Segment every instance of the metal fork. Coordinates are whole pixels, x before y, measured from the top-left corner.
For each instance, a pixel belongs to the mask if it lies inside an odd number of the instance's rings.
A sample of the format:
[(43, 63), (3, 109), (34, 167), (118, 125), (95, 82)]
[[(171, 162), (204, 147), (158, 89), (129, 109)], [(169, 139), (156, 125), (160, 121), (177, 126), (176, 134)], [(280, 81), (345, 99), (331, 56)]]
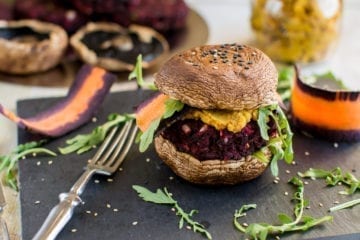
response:
[(127, 121), (124, 125), (119, 134), (119, 126), (114, 127), (108, 135), (103, 143), (92, 159), (88, 163), (85, 171), (73, 186), (68, 193), (61, 193), (59, 196), (60, 201), (58, 205), (53, 208), (40, 229), (33, 238), (33, 240), (50, 240), (55, 239), (58, 234), (72, 217), (74, 208), (80, 203), (82, 202), (80, 196), (84, 190), (87, 183), (94, 174), (110, 175), (117, 170), (127, 154), (134, 140), (137, 130), (136, 126), (133, 127), (133, 121)]

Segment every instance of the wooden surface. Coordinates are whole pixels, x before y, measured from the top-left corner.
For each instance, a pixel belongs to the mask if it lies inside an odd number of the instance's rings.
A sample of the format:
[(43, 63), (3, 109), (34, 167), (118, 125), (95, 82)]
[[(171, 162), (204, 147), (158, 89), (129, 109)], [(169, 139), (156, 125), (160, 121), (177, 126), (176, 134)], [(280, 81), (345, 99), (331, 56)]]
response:
[[(61, 233), (57, 239), (108, 239), (204, 239), (202, 236), (186, 229), (178, 229), (178, 218), (168, 207), (145, 202), (139, 198), (132, 188), (134, 184), (145, 186), (154, 192), (157, 188), (167, 187), (173, 196), (187, 212), (194, 208), (200, 211), (193, 218), (207, 226), (214, 239), (244, 239), (243, 235), (235, 230), (232, 224), (234, 211), (244, 204), (256, 203), (259, 208), (249, 211), (244, 221), (249, 222), (265, 222), (276, 223), (277, 214), (281, 212), (291, 214), (294, 208), (290, 198), (296, 189), (286, 182), (299, 171), (304, 171), (311, 167), (330, 169), (338, 166), (359, 176), (360, 156), (360, 144), (340, 144), (336, 149), (333, 143), (309, 138), (296, 133), (294, 143), (296, 165), (280, 165), (280, 184), (274, 184), (269, 169), (260, 177), (250, 182), (240, 185), (228, 187), (205, 187), (190, 184), (175, 176), (171, 171), (157, 156), (152, 147), (144, 154), (139, 153), (138, 146), (134, 145), (122, 166), (123, 171), (117, 172), (110, 183), (107, 177), (95, 176), (88, 185), (82, 197), (85, 204), (78, 206), (72, 219)], [(52, 158), (40, 156), (20, 161), (19, 172), (21, 188), (20, 192), (23, 240), (31, 239), (40, 226), (50, 210), (58, 201), (58, 194), (69, 190), (72, 185), (82, 172), (87, 160), (93, 155), (95, 151), (79, 156), (74, 154)], [(333, 239), (360, 240), (360, 206), (354, 208), (332, 213), (334, 220), (306, 232), (281, 236), (281, 239)], [(134, 107), (148, 96), (141, 91), (110, 94), (98, 115), (98, 121), (87, 125), (68, 135), (50, 142), (46, 147), (53, 149), (64, 145), (65, 140), (80, 133), (86, 133), (105, 120), (108, 114), (114, 112), (121, 113), (133, 111)], [(310, 208), (305, 213), (317, 217), (329, 214), (328, 209), (333, 206), (335, 201), (344, 202), (358, 197), (358, 193), (353, 196), (342, 196), (337, 193), (344, 187), (327, 188), (323, 180), (309, 181), (305, 188), (305, 198), (310, 199)], [(18, 103), (18, 113), (24, 117), (29, 116), (54, 103), (55, 99), (24, 100)], [(34, 137), (20, 129), (19, 134), (19, 142), (26, 142)], [(99, 184), (93, 181), (99, 179)], [(109, 209), (106, 204), (112, 205)], [(115, 207), (119, 212), (114, 212)], [(285, 196), (286, 191), (289, 195)]]

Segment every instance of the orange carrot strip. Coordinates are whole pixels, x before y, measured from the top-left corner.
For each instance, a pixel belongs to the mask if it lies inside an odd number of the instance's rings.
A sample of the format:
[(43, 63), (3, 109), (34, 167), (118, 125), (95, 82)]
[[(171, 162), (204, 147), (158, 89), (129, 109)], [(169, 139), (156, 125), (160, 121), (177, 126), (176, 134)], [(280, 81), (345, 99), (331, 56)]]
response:
[(169, 97), (161, 93), (152, 99), (141, 108), (136, 114), (136, 123), (140, 130), (143, 132), (148, 128), (153, 121), (159, 118), (164, 114), (165, 110), (165, 103), (169, 98)]

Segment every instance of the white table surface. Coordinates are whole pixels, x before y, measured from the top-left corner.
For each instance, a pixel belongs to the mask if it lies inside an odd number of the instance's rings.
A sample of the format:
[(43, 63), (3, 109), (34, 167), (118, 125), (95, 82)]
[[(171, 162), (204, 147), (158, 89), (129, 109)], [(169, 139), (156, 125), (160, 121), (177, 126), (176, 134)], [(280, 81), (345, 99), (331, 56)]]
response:
[[(253, 38), (249, 22), (250, 12), (250, 0), (187, 0), (189, 6), (201, 15), (207, 22), (209, 29), (209, 38), (207, 43), (211, 44), (220, 43), (231, 43), (236, 42), (248, 44)], [(323, 72), (327, 70), (331, 70), (344, 81), (346, 85), (354, 89), (360, 89), (360, 31), (359, 27), (360, 21), (360, 0), (344, 0), (344, 7), (341, 38), (337, 49), (333, 56), (327, 61), (320, 64), (305, 67), (303, 70), (313, 72)], [(16, 111), (15, 107), (17, 100), (22, 99), (55, 96), (63, 96), (68, 92), (66, 88), (26, 86), (4, 82), (0, 82), (0, 103), (11, 110)], [(0, 115), (0, 155), (6, 154), (17, 145), (17, 129), (15, 125)], [(5, 210), (5, 217), (9, 223), (9, 227), (12, 233), (12, 239), (19, 239), (18, 235), (20, 231), (18, 223), (19, 215), (18, 209), (14, 212), (14, 208), (18, 208), (16, 204), (18, 200), (18, 195), (7, 187), (6, 190), (9, 204)], [(131, 89), (135, 89), (135, 83), (123, 82), (114, 84), (111, 91), (119, 91)]]

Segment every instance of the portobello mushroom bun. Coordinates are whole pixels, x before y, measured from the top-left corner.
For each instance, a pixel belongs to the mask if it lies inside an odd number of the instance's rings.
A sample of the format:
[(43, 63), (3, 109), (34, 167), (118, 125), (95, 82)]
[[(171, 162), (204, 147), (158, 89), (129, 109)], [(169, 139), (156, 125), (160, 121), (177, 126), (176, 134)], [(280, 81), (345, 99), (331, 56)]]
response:
[[(161, 111), (161, 117), (154, 118), (150, 126), (144, 128), (143, 135), (150, 136), (147, 131), (154, 131), (154, 142), (156, 151), (162, 160), (179, 176), (193, 183), (211, 185), (231, 185), (253, 179), (261, 175), (270, 163), (273, 174), (277, 175), (277, 161), (284, 158), (289, 164), (292, 160), (292, 134), (285, 116), (278, 104), (276, 89), (278, 76), (276, 68), (270, 59), (261, 51), (253, 47), (237, 44), (199, 46), (175, 55), (164, 64), (155, 76), (155, 84), (160, 93), (148, 103), (152, 112)], [(141, 121), (142, 108), (140, 106), (138, 121), (138, 126), (144, 125)]]

